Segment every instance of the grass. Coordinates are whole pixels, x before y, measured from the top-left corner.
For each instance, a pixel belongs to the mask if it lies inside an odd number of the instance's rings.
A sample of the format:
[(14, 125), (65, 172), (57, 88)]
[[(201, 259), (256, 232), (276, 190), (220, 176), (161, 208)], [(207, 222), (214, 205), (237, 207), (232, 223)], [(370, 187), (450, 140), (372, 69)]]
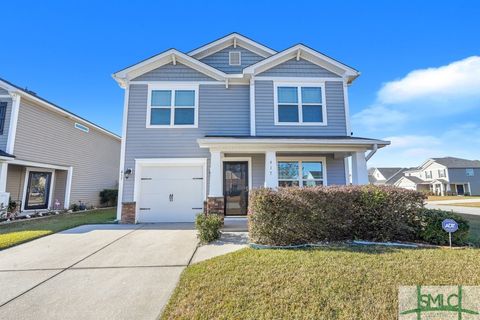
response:
[(81, 225), (86, 224), (92, 224), (107, 223), (115, 219), (115, 209), (102, 209), (83, 213), (64, 214), (56, 216), (51, 216), (40, 219), (25, 220), (25, 221), (0, 225), (0, 250), (28, 241), (47, 235)]
[(469, 207), (480, 208), (480, 201), (478, 202), (462, 203), (455, 203), (447, 204), (450, 206), (454, 206)]
[(351, 247), (335, 248), (300, 250), (263, 250), (245, 249), (196, 264), (190, 266), (184, 270), (179, 283), (163, 314), (161, 319), (370, 319), (397, 319), (398, 287), (402, 285), (480, 285), (480, 273), (478, 269), (480, 249), (402, 249)]
[(470, 225), (469, 234), (469, 242), (470, 242), (475, 245), (480, 247), (480, 216), (476, 215), (474, 215), (455, 213), (463, 217), (469, 221), (469, 227)]
[(471, 199), (480, 199), (480, 197), (478, 196), (428, 196), (428, 201), (435, 201), (450, 200), (454, 200)]

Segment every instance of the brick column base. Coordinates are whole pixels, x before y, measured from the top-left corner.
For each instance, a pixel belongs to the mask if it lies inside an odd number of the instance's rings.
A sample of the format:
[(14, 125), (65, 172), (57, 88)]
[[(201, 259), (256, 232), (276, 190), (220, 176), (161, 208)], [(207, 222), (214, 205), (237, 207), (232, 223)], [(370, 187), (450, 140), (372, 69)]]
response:
[(206, 207), (206, 211), (204, 211), (208, 214), (216, 214), (221, 215), (222, 221), (225, 215), (224, 198), (225, 197), (209, 197), (207, 198)]
[(121, 223), (127, 224), (131, 224), (135, 223), (136, 202), (123, 202), (122, 204)]

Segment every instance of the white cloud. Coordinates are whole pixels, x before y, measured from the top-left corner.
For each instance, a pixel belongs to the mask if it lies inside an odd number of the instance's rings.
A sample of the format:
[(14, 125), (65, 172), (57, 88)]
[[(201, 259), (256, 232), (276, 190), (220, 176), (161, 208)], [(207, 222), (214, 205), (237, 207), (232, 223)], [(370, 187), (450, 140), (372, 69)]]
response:
[(377, 93), (376, 101), (372, 105), (353, 115), (352, 120), (354, 130), (365, 131), (376, 131), (386, 128), (392, 131), (402, 127), (405, 123), (419, 121), (423, 119), (461, 113), (476, 108), (480, 110), (480, 56), (473, 56), (457, 61), (441, 67), (414, 70), (401, 79), (385, 83)]
[(383, 139), (391, 141), (391, 145), (379, 150), (368, 163), (369, 166), (398, 166), (411, 167), (419, 165), (428, 158), (437, 157), (450, 156), (471, 159), (479, 159), (480, 155), (477, 150), (480, 150), (480, 124), (470, 123), (465, 123), (453, 127), (438, 136), (426, 135), (400, 135), (387, 137)]
[(472, 56), (465, 59), (453, 62), (447, 65), (436, 68), (421, 69), (412, 71), (403, 78), (399, 80), (388, 82), (378, 91), (378, 102), (385, 104), (396, 104), (410, 102), (418, 100), (446, 101), (457, 98), (480, 97), (480, 56)]
[(366, 127), (370, 129), (368, 130), (375, 131), (382, 130), (386, 127), (393, 129), (401, 127), (407, 119), (407, 115), (405, 113), (395, 110), (390, 110), (382, 105), (378, 105), (367, 108), (356, 114), (352, 118), (355, 127)]

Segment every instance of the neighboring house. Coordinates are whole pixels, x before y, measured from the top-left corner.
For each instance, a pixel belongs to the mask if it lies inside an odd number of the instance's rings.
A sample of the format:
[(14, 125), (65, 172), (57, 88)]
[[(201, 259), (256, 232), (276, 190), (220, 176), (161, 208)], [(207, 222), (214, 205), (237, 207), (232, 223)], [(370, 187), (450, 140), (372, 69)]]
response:
[(359, 75), (358, 71), (304, 45), (299, 44), (278, 52), (239, 34), (234, 33), (187, 53), (171, 49), (115, 73), (113, 77), (125, 91), (125, 96), (119, 202), (117, 218), (127, 222), (193, 221), (195, 214), (201, 212), (205, 204), (208, 211), (217, 211), (230, 215), (245, 215), (247, 211), (248, 190), (257, 187), (336, 185), (349, 184), (349, 157), (352, 163), (352, 183), (357, 184), (368, 184), (368, 178), (366, 162), (377, 149), (389, 145), (388, 141), (351, 136), (348, 100), (348, 87)]
[(369, 183), (377, 185), (383, 185), (387, 184), (392, 185), (401, 177), (406, 169), (398, 167), (391, 168), (370, 168), (368, 173), (369, 175)]
[(445, 157), (443, 158), (430, 158), (417, 168), (406, 170), (403, 177), (398, 180), (394, 185), (402, 188), (426, 192), (430, 192), (439, 195), (480, 195), (480, 160), (470, 160), (451, 157)]
[(21, 204), (21, 208), (27, 212), (31, 210), (62, 209), (80, 201), (87, 205), (99, 205), (99, 191), (105, 188), (116, 188), (118, 181), (119, 158), (121, 141), (120, 137), (38, 96), (34, 93), (20, 88), (0, 78), (0, 195), (4, 204), (8, 203), (8, 198)]

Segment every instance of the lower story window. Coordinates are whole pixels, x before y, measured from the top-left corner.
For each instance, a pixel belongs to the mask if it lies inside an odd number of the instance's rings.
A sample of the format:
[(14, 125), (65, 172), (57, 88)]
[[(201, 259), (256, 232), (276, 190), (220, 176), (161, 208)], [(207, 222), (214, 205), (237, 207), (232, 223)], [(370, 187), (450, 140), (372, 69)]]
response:
[(307, 187), (312, 186), (319, 186), (324, 185), (324, 165), (322, 161), (314, 160), (288, 160), (284, 161), (278, 161), (278, 177), (280, 187), (299, 186)]

